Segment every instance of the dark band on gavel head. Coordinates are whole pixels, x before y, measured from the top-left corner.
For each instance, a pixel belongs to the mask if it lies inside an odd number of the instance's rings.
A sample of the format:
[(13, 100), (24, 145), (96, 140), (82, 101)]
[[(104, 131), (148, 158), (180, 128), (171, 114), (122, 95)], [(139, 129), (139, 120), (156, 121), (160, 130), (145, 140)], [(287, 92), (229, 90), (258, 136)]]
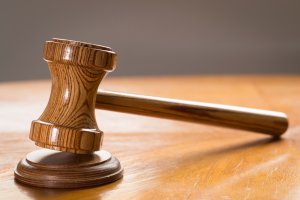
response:
[(95, 98), (99, 84), (107, 73), (115, 69), (116, 65), (116, 54), (111, 48), (99, 45), (69, 40), (59, 39), (54, 39), (51, 41), (46, 41), (44, 48), (44, 52), (43, 57), (48, 63), (51, 75), (52, 83), (51, 94), (46, 108), (38, 120), (32, 122), (30, 134), (30, 139), (35, 141), (36, 145), (41, 147), (75, 153), (91, 153), (100, 149), (102, 141), (102, 134), (97, 125), (95, 118)]

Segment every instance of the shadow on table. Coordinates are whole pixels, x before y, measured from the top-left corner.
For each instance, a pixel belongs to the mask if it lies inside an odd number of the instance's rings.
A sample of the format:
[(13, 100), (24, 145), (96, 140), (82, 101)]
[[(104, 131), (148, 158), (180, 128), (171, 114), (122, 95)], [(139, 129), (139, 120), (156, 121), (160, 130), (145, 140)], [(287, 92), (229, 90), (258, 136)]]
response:
[[(204, 159), (216, 158), (222, 155), (223, 156), (231, 156), (239, 152), (243, 152), (250, 151), (244, 156), (250, 156), (250, 154), (254, 157), (254, 154), (251, 154), (251, 150), (260, 151), (261, 151), (262, 155), (264, 150), (262, 149), (266, 149), (272, 145), (273, 146), (274, 144), (279, 145), (287, 145), (288, 148), (288, 142), (289, 143), (286, 139), (282, 138), (261, 138), (256, 140), (248, 142), (245, 142), (237, 144), (231, 144), (230, 146), (224, 147), (218, 146), (217, 148), (213, 149), (206, 149), (202, 151), (196, 151), (188, 153), (187, 155), (180, 159), (179, 158), (179, 162), (184, 163), (188, 163), (200, 161)], [(285, 151), (288, 149), (284, 148), (283, 150)], [(269, 151), (270, 149), (266, 150)]]

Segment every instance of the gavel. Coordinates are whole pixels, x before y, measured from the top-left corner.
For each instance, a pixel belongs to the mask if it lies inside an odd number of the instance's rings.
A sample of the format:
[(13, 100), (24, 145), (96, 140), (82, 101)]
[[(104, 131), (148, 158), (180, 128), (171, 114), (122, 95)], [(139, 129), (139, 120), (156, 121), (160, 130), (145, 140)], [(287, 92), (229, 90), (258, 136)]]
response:
[(287, 116), (283, 113), (271, 111), (207, 103), (171, 99), (107, 91), (98, 92), (98, 86), (108, 72), (113, 71), (116, 66), (116, 53), (109, 47), (82, 42), (55, 38), (50, 41), (46, 41), (43, 56), (48, 63), (51, 75), (52, 85), (50, 97), (47, 106), (38, 120), (33, 121), (31, 125), (30, 138), (36, 145), (47, 149), (38, 150), (28, 154), (24, 159), (20, 161), (15, 171), (15, 179), (19, 182), (34, 186), (53, 188), (71, 188), (101, 185), (118, 180), (123, 176), (123, 170), (118, 159), (106, 151), (100, 150), (103, 138), (103, 132), (98, 128), (95, 117), (95, 108), (135, 114), (207, 124), (258, 132), (278, 137), (284, 133), (288, 126)]

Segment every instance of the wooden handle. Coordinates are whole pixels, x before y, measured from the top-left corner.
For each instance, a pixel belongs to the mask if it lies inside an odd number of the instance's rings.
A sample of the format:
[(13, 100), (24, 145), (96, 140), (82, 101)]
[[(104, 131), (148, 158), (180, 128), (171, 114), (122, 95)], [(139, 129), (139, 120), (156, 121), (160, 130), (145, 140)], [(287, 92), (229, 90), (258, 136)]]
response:
[(241, 107), (216, 104), (179, 100), (141, 95), (104, 91), (97, 92), (95, 108), (102, 109), (149, 116), (186, 121), (220, 126), (246, 130), (258, 132), (275, 136), (277, 137), (283, 134), (286, 130), (288, 126), (288, 122), (286, 114), (278, 112)]

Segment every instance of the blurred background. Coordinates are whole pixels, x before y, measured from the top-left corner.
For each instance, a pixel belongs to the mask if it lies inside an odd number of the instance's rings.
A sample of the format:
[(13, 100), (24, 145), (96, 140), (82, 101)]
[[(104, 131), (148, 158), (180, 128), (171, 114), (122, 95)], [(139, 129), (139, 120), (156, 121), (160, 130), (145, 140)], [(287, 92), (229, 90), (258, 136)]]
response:
[(42, 60), (43, 41), (56, 37), (83, 41), (110, 46), (118, 53), (118, 68), (109, 76), (162, 75), (219, 74), (273, 74), (280, 73), (291, 74), (300, 73), (300, 0), (238, 0), (158, 1), (112, 1), (70, 0), (50, 1), (30, 0), (22, 1), (8, 0), (0, 2), (0, 81), (8, 81), (50, 78), (46, 62)]

